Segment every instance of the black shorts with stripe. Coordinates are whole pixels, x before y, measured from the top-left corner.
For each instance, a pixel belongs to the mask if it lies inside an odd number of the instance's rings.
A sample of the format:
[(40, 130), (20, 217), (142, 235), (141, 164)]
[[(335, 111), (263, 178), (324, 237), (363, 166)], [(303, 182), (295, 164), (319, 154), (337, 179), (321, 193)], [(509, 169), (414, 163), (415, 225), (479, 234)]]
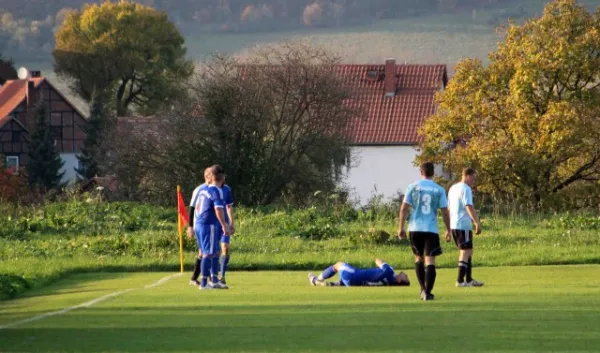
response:
[(428, 232), (409, 232), (410, 243), (414, 254), (417, 256), (437, 256), (442, 254), (442, 247), (441, 249), (439, 234)]
[(461, 249), (462, 250), (473, 249), (473, 235), (471, 230), (468, 230), (452, 229), (452, 235), (457, 248)]

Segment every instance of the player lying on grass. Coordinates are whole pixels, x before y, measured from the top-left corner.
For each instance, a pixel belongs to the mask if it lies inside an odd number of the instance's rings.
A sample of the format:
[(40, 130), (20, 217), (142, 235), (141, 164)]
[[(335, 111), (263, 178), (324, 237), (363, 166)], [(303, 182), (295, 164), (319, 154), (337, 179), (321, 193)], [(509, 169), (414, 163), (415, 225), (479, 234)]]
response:
[[(332, 286), (389, 286), (393, 285), (398, 286), (409, 286), (410, 282), (408, 277), (404, 272), (395, 273), (392, 267), (382, 260), (377, 258), (375, 261), (377, 268), (362, 269), (357, 269), (344, 262), (338, 262), (324, 270), (320, 275), (315, 276), (311, 273), (308, 275), (311, 285)], [(340, 282), (328, 282), (326, 280), (334, 276), (338, 272), (340, 276)]]

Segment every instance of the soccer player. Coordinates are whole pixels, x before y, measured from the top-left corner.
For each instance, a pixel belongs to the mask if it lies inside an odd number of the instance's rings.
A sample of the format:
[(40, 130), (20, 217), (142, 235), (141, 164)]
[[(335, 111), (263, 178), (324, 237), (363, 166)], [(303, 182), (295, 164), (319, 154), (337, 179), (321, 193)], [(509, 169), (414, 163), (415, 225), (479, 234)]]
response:
[(416, 275), (421, 288), (421, 299), (427, 301), (435, 299), (432, 293), (436, 278), (435, 257), (442, 254), (437, 218), (437, 210), (441, 209), (444, 223), (447, 229), (446, 238), (450, 233), (450, 222), (446, 194), (445, 190), (432, 180), (434, 176), (434, 163), (427, 162), (421, 165), (420, 170), (423, 179), (408, 186), (399, 214), (400, 222), (399, 239), (406, 239), (407, 235), (404, 228), (406, 217), (411, 209), (408, 227), (411, 247), (415, 257), (415, 265)]
[[(204, 174), (205, 182), (194, 189), (190, 200), (188, 220), (189, 219), (187, 234), (189, 239), (194, 238), (195, 234), (194, 230), (195, 220), (195, 206), (197, 202), (200, 191), (206, 190), (211, 182), (212, 170), (210, 167), (205, 169)], [(190, 285), (199, 286), (198, 278), (200, 274), (200, 269), (201, 265), (202, 257), (201, 249), (199, 248), (199, 252), (195, 262), (192, 276), (190, 280)]]
[[(377, 268), (361, 269), (357, 269), (344, 262), (338, 262), (324, 270), (319, 276), (315, 276), (310, 272), (308, 276), (310, 283), (314, 286), (318, 285), (325, 286), (393, 286), (409, 286), (410, 282), (407, 275), (402, 272), (396, 274), (391, 266), (386, 263), (382, 260), (377, 258), (375, 261)], [(340, 276), (340, 282), (328, 282), (326, 280), (334, 276), (338, 272)]]
[[(211, 182), (206, 189), (199, 191), (195, 207), (195, 225), (194, 229), (196, 237), (202, 256), (200, 270), (201, 274), (200, 289), (224, 289), (228, 287), (218, 281), (219, 259), (219, 243), (221, 234), (229, 235), (229, 226), (225, 223), (224, 210), (224, 203), (220, 196), (219, 188), (222, 187), (224, 180), (224, 174), (218, 165), (211, 167)], [(209, 274), (211, 279), (210, 286), (208, 283)]]
[[(456, 284), (457, 287), (481, 287), (485, 283), (472, 279), (472, 260), (473, 238), (472, 228), (475, 223), (475, 234), (479, 235), (481, 232), (481, 224), (477, 213), (474, 207), (471, 187), (475, 184), (476, 172), (473, 168), (465, 168), (462, 173), (462, 180), (451, 187), (448, 194), (448, 198), (452, 236), (459, 251), (458, 274), (458, 278)], [(451, 241), (448, 236), (446, 241)]]
[(235, 232), (233, 213), (233, 198), (231, 189), (227, 184), (223, 184), (222, 188), (219, 189), (221, 193), (220, 195), (225, 204), (226, 208), (226, 212), (224, 214), (226, 223), (229, 227), (230, 233), (226, 235), (222, 235), (221, 240), (220, 275), (221, 277), (219, 281), (224, 285), (226, 285), (225, 275), (226, 273), (230, 258), (230, 236), (234, 234)]

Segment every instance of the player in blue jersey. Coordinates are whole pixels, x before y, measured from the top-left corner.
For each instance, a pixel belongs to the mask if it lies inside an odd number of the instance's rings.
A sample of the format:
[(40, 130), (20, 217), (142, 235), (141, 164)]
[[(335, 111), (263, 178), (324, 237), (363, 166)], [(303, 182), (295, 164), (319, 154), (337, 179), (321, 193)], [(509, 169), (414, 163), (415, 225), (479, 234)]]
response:
[[(481, 234), (481, 224), (474, 206), (471, 186), (475, 183), (476, 171), (470, 167), (463, 170), (461, 182), (454, 185), (449, 190), (448, 197), (452, 235), (456, 245), (459, 250), (458, 277), (456, 284), (457, 287), (479, 287), (485, 284), (472, 278), (473, 224), (475, 225), (475, 234)], [(445, 240), (450, 241), (450, 237)]]
[(421, 288), (421, 300), (433, 300), (435, 296), (431, 293), (434, 286), (436, 277), (435, 257), (442, 253), (440, 242), (437, 217), (438, 209), (442, 211), (443, 220), (447, 230), (446, 237), (450, 237), (450, 223), (446, 193), (444, 189), (432, 180), (434, 176), (434, 163), (426, 162), (419, 168), (423, 179), (410, 185), (406, 190), (403, 203), (400, 210), (400, 224), (399, 239), (406, 239), (407, 235), (404, 228), (406, 217), (410, 211), (409, 225), (408, 230), (412, 249), (415, 256), (415, 265), (416, 275)]
[[(206, 190), (211, 182), (211, 177), (213, 172), (210, 167), (205, 169), (204, 176), (205, 182), (194, 189), (192, 196), (190, 200), (189, 211), (188, 219), (189, 219), (187, 234), (189, 239), (193, 239), (195, 236), (194, 228), (195, 222), (195, 207), (200, 191)], [(199, 252), (195, 262), (192, 276), (190, 280), (190, 285), (199, 286), (200, 284), (198, 280), (200, 273), (200, 269), (201, 265), (202, 257), (201, 249), (199, 247)]]
[(219, 281), (224, 285), (226, 285), (225, 275), (226, 273), (230, 258), (230, 236), (234, 234), (235, 232), (233, 213), (233, 203), (234, 203), (231, 189), (228, 185), (224, 184), (220, 189), (221, 193), (221, 197), (226, 207), (225, 216), (226, 222), (229, 227), (230, 233), (221, 237), (221, 248), (220, 271), (220, 277)]
[[(375, 261), (377, 268), (361, 269), (357, 269), (344, 262), (338, 262), (324, 270), (321, 274), (315, 276), (310, 272), (308, 276), (311, 285), (333, 286), (409, 286), (410, 282), (407, 275), (402, 272), (396, 274), (391, 266), (386, 263), (382, 260), (377, 258)], [(326, 280), (334, 276), (338, 272), (340, 276), (340, 282), (328, 282)]]
[[(224, 174), (219, 166), (213, 166), (211, 169), (211, 182), (206, 189), (199, 191), (195, 205), (195, 225), (194, 229), (198, 245), (201, 251), (202, 257), (200, 269), (201, 274), (200, 289), (222, 289), (227, 287), (218, 281), (220, 238), (222, 234), (229, 235), (229, 228), (225, 221), (224, 210), (225, 206), (221, 198), (219, 188), (222, 187), (224, 180)], [(211, 283), (208, 285), (208, 278), (210, 274)]]

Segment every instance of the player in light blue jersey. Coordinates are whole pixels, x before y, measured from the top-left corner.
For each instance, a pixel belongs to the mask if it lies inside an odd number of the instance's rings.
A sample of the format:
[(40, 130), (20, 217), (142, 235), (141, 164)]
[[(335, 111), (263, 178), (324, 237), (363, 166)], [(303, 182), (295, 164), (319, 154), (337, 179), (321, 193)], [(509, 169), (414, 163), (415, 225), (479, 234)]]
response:
[[(194, 208), (195, 220), (194, 230), (196, 235), (197, 242), (202, 254), (201, 266), (200, 270), (201, 274), (200, 289), (222, 289), (228, 287), (218, 281), (220, 238), (222, 234), (229, 235), (229, 226), (226, 224), (223, 210), (225, 206), (221, 198), (219, 188), (222, 187), (224, 180), (224, 174), (220, 166), (213, 166), (211, 169), (211, 182), (205, 190), (199, 191)], [(210, 274), (211, 284), (208, 284), (208, 278)]]
[(224, 212), (226, 222), (229, 227), (230, 233), (221, 237), (221, 249), (220, 270), (220, 274), (221, 278), (219, 280), (223, 285), (227, 285), (226, 284), (225, 276), (230, 259), (230, 236), (235, 233), (234, 221), (233, 212), (233, 203), (234, 203), (231, 189), (228, 185), (224, 184), (220, 189), (221, 197), (224, 202), (226, 209), (225, 214)]
[[(205, 169), (204, 176), (205, 182), (194, 189), (190, 201), (188, 218), (189, 220), (188, 226), (187, 233), (189, 239), (193, 239), (195, 235), (194, 229), (195, 221), (195, 206), (198, 200), (198, 197), (201, 191), (206, 190), (211, 182), (212, 171), (210, 167)], [(192, 276), (190, 280), (190, 285), (199, 286), (200, 284), (198, 280), (200, 274), (200, 270), (202, 258), (201, 248), (198, 249), (199, 252), (195, 262)]]
[(437, 218), (438, 208), (442, 211), (443, 220), (447, 230), (446, 237), (450, 235), (450, 224), (446, 194), (445, 190), (432, 180), (434, 176), (434, 167), (433, 163), (428, 162), (421, 165), (420, 170), (423, 179), (410, 185), (406, 190), (403, 203), (400, 210), (400, 224), (399, 239), (406, 239), (407, 235), (404, 227), (407, 214), (410, 213), (408, 230), (412, 249), (415, 256), (415, 265), (416, 275), (421, 288), (421, 300), (433, 300), (435, 296), (431, 293), (434, 286), (436, 276), (435, 257), (442, 253), (439, 236), (439, 231)]
[[(361, 269), (357, 269), (344, 262), (338, 262), (324, 270), (321, 274), (315, 276), (310, 272), (308, 276), (311, 285), (333, 286), (409, 286), (410, 282), (407, 275), (403, 272), (395, 273), (392, 267), (380, 259), (375, 260), (377, 268)], [(338, 272), (340, 277), (340, 282), (328, 282), (326, 280), (334, 276)]]
[[(481, 234), (481, 224), (474, 206), (471, 186), (474, 185), (476, 177), (476, 171), (470, 167), (463, 170), (461, 182), (454, 185), (449, 190), (448, 197), (452, 235), (456, 245), (459, 250), (458, 277), (456, 284), (457, 287), (479, 287), (485, 284), (473, 279), (472, 277), (473, 223), (475, 224), (475, 234)], [(449, 237), (445, 240), (450, 241)]]

